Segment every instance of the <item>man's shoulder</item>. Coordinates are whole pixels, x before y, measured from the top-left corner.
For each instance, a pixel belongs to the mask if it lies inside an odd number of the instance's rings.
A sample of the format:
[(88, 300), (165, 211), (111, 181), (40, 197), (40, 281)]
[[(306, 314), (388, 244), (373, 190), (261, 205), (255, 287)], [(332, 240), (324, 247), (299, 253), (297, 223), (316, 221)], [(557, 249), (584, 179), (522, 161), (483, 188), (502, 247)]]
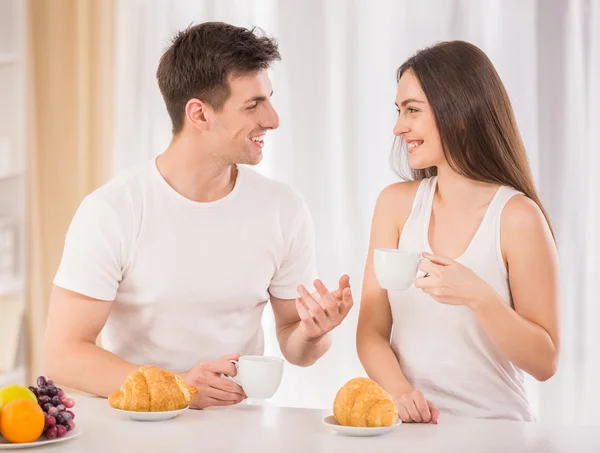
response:
[(286, 183), (267, 176), (254, 169), (247, 166), (243, 166), (244, 176), (248, 185), (254, 194), (258, 193), (264, 197), (269, 199), (272, 201), (278, 201), (283, 203), (302, 204), (303, 200), (299, 192)]
[(106, 205), (119, 213), (125, 210), (129, 211), (132, 205), (138, 204), (143, 198), (143, 193), (149, 182), (152, 176), (152, 168), (147, 162), (119, 172), (111, 179), (95, 190), (86, 196), (85, 203), (95, 205)]

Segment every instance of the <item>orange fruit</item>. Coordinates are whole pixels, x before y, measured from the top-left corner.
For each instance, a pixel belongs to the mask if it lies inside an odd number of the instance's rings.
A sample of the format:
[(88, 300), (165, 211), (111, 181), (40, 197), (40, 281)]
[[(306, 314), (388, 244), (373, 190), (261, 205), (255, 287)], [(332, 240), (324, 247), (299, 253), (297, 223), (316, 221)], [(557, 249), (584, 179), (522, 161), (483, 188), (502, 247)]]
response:
[(21, 443), (32, 442), (38, 439), (42, 434), (45, 422), (45, 417), (44, 413), (38, 404), (26, 399), (16, 399), (5, 405), (0, 412), (0, 432), (10, 443)]

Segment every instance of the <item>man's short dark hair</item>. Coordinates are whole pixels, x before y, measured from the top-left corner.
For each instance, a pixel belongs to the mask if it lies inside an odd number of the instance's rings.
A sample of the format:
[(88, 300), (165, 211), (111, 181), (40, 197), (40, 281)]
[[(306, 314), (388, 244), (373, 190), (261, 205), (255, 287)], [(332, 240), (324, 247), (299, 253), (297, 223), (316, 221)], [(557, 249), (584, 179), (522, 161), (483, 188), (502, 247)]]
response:
[[(207, 22), (192, 26), (176, 34), (170, 46), (161, 57), (157, 72), (158, 84), (172, 122), (173, 135), (180, 132), (184, 124), (185, 106), (190, 99), (197, 98), (207, 103), (218, 112), (230, 95), (230, 90), (227, 79), (230, 74), (236, 76), (256, 73), (269, 67), (273, 61), (280, 60), (277, 42), (273, 39), (264, 35), (261, 30), (256, 28), (248, 29), (220, 22)], [(261, 31), (261, 36), (256, 31)]]

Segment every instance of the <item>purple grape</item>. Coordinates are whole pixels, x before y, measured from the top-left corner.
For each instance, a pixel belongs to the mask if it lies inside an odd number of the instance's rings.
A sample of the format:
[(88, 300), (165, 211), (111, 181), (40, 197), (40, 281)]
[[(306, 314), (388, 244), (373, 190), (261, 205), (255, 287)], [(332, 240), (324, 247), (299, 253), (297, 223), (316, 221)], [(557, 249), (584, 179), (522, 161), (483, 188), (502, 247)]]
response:
[(63, 414), (64, 413), (58, 413), (55, 417), (56, 421), (56, 424), (63, 425), (67, 422), (68, 422), (65, 418)]
[(38, 391), (36, 387), (30, 386), (28, 387), (30, 391), (33, 391), (31, 392), (35, 394), (34, 395), (38, 396)]
[(47, 385), (47, 382), (44, 376), (39, 376), (37, 379), (37, 383), (38, 387), (45, 386)]
[(47, 392), (48, 396), (53, 397), (57, 396), (58, 394), (58, 389), (55, 387), (47, 387)]
[(59, 413), (59, 410), (55, 407), (51, 407), (48, 411), (48, 415), (55, 416)]
[(70, 421), (68, 425), (69, 427), (69, 429), (70, 431), (74, 430), (75, 426), (75, 423), (72, 421)]
[(52, 439), (56, 439), (58, 436), (58, 426), (53, 426), (47, 429), (46, 435), (47, 439), (52, 440)]
[(45, 403), (42, 407), (43, 411), (47, 413), (48, 413), (51, 408), (54, 407), (52, 403)]
[(47, 427), (51, 427), (56, 425), (56, 420), (54, 416), (50, 415), (46, 415), (45, 418), (45, 424)]
[(70, 410), (66, 410), (65, 412), (69, 414), (70, 414), (71, 418), (71, 420), (74, 420), (75, 416), (74, 412), (73, 412)]
[(61, 425), (56, 425), (57, 431), (57, 437), (60, 438), (64, 436), (67, 432), (67, 430), (65, 426)]
[(43, 396), (47, 395), (48, 391), (48, 388), (45, 386), (43, 385), (38, 387), (38, 395), (42, 395)]
[(59, 412), (62, 412), (66, 410), (66, 408), (64, 404), (58, 404), (60, 405), (56, 406)]
[(68, 422), (72, 420), (70, 413), (69, 413), (65, 411), (61, 413), (61, 414), (68, 425)]
[(38, 397), (38, 403), (42, 406), (47, 403), (49, 403), (51, 402), (51, 398), (49, 396), (45, 395)]
[(49, 387), (54, 387), (55, 385), (55, 383), (51, 380), (47, 380), (46, 386), (47, 385)]
[(71, 398), (66, 398), (62, 400), (62, 403), (65, 407), (70, 409), (70, 408), (74, 407), (75, 403), (75, 401)]
[(56, 406), (57, 406), (63, 403), (62, 402), (61, 398), (57, 396), (53, 396), (51, 400), (51, 403)]
[(62, 390), (64, 389), (58, 388), (58, 392), (57, 394), (61, 399), (65, 397), (66, 396), (64, 391)]

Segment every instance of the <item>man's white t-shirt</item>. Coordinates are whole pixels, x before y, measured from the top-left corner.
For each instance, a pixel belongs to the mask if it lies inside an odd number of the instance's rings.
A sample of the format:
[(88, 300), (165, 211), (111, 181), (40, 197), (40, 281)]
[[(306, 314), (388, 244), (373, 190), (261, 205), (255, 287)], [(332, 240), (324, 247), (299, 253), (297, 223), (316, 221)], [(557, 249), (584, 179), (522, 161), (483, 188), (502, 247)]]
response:
[(150, 163), (118, 177), (86, 197), (75, 214), (67, 234), (61, 263), (54, 280), (54, 285), (103, 301), (115, 301), (102, 335), (103, 347), (132, 363), (151, 364), (176, 371), (185, 371), (200, 361), (210, 360), (233, 353), (262, 354), (264, 342), (261, 321), (263, 309), (271, 295), (281, 299), (297, 298), (296, 288), (300, 283), (310, 289), (316, 274), (314, 262), (314, 229), (311, 216), (303, 200), (288, 186), (265, 177), (245, 166), (238, 166), (238, 176), (233, 190), (221, 200), (208, 203), (194, 202), (180, 195), (163, 179), (153, 159)]

